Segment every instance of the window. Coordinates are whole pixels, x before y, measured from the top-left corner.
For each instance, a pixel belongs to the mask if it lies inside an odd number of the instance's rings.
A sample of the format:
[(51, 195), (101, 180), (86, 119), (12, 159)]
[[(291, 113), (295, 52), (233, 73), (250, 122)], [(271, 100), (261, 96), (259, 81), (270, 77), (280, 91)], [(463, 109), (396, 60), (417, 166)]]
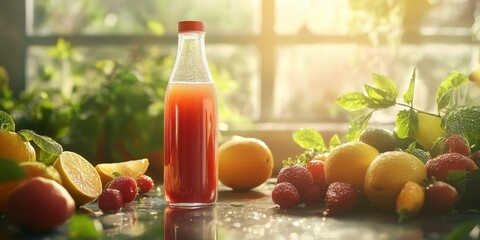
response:
[[(61, 68), (64, 74), (74, 75), (75, 71), (81, 71), (78, 67), (51, 61), (51, 49), (60, 37), (71, 43), (76, 54), (75, 63), (84, 64), (105, 58), (125, 61), (136, 54), (162, 54), (175, 55), (177, 43), (176, 28), (177, 21), (187, 18), (204, 20), (207, 25), (207, 54), (210, 64), (221, 77), (230, 79), (232, 84), (226, 88), (234, 89), (222, 97), (226, 104), (240, 115), (255, 123), (284, 123), (307, 122), (345, 122), (349, 115), (335, 104), (335, 98), (348, 91), (359, 90), (373, 72), (388, 76), (405, 88), (413, 68), (417, 68), (419, 98), (415, 99), (422, 108), (431, 110), (436, 87), (451, 70), (455, 69), (466, 73), (478, 63), (478, 22), (474, 10), (480, 7), (478, 1), (470, 0), (403, 1), (363, 0), (245, 0), (241, 1), (209, 0), (200, 1), (186, 0), (141, 0), (137, 1), (119, 0), (91, 1), (27, 0), (3, 3), (2, 16), (16, 16), (16, 23), (6, 29), (20, 28), (9, 38), (21, 41), (7, 41), (4, 48), (17, 56), (12, 59), (2, 57), (0, 64), (5, 65), (14, 80), (11, 85), (17, 93), (23, 89), (41, 83), (46, 76), (57, 79), (57, 85), (70, 81), (83, 81), (79, 77), (53, 76), (48, 75), (48, 69)], [(232, 128), (243, 128), (243, 124), (232, 124)]]

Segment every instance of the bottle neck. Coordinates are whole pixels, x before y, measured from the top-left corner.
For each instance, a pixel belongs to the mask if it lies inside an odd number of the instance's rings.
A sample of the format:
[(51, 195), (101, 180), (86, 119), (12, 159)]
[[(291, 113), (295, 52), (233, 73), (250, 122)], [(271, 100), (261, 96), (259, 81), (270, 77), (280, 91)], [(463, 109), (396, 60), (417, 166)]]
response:
[(206, 57), (205, 48), (205, 33), (201, 32), (187, 32), (178, 34), (178, 48), (177, 57), (172, 75), (170, 81), (181, 82), (213, 82), (209, 69)]

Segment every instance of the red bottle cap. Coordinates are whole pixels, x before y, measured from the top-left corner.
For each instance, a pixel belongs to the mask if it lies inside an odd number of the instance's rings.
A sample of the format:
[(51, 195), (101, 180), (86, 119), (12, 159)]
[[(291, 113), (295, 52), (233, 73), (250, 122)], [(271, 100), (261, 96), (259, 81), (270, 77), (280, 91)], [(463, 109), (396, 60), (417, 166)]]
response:
[(205, 26), (204, 22), (200, 21), (181, 21), (179, 22), (178, 23), (178, 31), (179, 33), (186, 32), (194, 31), (201, 32), (205, 32)]

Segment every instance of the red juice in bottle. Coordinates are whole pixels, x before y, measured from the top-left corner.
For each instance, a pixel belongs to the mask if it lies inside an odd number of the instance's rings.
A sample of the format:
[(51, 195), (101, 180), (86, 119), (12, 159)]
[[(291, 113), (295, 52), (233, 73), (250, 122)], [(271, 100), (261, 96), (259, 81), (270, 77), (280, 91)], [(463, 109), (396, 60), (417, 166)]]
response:
[(204, 42), (204, 23), (196, 21), (179, 22), (179, 45), (177, 57), (173, 71), (167, 87), (165, 98), (164, 129), (164, 190), (167, 204), (177, 206), (195, 206), (215, 203), (218, 195), (218, 166), (217, 162), (218, 136), (218, 119), (216, 93), (215, 87), (206, 60)]

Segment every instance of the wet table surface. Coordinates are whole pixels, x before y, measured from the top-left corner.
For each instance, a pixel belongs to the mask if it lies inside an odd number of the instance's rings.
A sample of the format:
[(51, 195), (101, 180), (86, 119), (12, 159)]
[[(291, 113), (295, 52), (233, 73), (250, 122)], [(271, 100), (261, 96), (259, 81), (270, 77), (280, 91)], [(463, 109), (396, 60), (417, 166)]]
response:
[[(116, 214), (102, 214), (94, 202), (77, 211), (86, 212), (104, 227), (102, 239), (237, 239), (336, 239), (376, 240), (385, 239), (443, 239), (457, 227), (463, 223), (473, 220), (478, 221), (480, 215), (472, 213), (452, 214), (437, 216), (424, 216), (418, 217), (407, 223), (398, 224), (396, 215), (377, 211), (373, 209), (358, 209), (348, 215), (336, 218), (323, 216), (323, 206), (301, 207), (289, 210), (280, 209), (273, 204), (270, 195), (273, 185), (273, 181), (251, 191), (243, 192), (235, 192), (221, 187), (218, 202), (214, 205), (206, 208), (186, 209), (167, 207), (162, 192), (161, 185), (147, 196), (142, 203), (135, 203)], [(0, 240), (15, 239), (69, 239), (67, 225), (63, 226), (52, 232), (46, 233), (34, 233), (14, 227), (2, 216), (0, 220)], [(472, 239), (478, 239), (479, 233), (474, 230)]]

